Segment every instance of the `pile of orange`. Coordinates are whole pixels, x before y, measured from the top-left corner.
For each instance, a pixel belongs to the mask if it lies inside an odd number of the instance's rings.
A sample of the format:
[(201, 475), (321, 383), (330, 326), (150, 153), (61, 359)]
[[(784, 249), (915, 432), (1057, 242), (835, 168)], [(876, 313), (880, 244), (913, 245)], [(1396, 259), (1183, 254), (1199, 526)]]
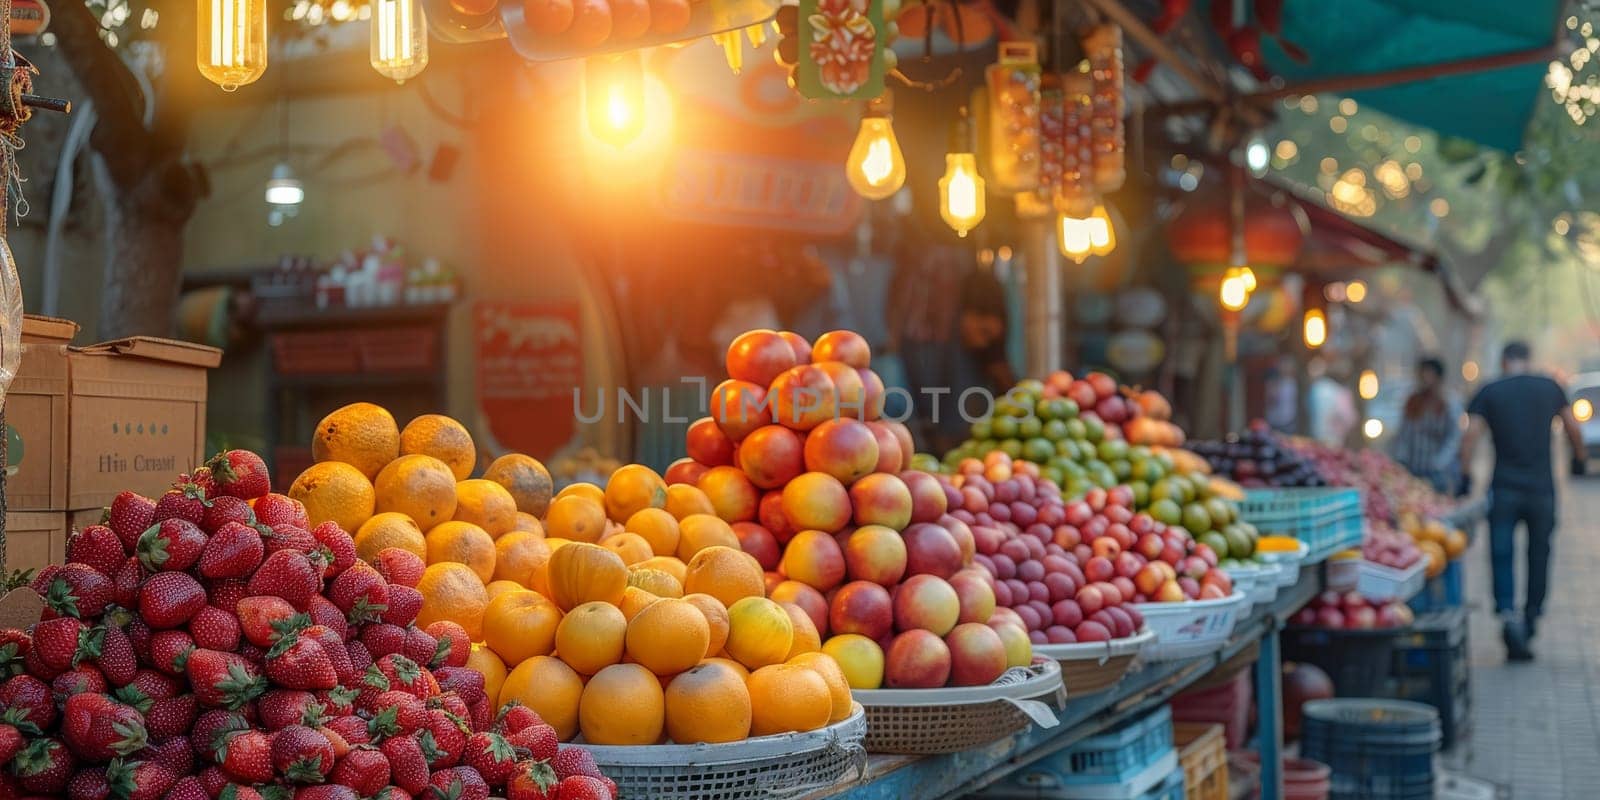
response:
[(1432, 578), (1442, 573), (1450, 560), (1458, 559), (1467, 550), (1468, 540), (1463, 531), (1450, 528), (1437, 519), (1422, 519), (1413, 513), (1403, 513), (1400, 519), (1400, 527), (1411, 537), (1428, 560), (1426, 576)]

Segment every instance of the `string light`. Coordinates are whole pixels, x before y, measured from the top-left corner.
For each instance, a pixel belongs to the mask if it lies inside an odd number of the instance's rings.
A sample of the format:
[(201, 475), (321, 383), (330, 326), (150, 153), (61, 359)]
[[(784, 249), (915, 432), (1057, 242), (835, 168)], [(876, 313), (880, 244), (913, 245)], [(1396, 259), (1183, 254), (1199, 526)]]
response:
[(1116, 244), (1114, 225), (1104, 202), (1096, 204), (1092, 215), (1085, 222), (1088, 231), (1091, 247), (1091, 255), (1102, 256), (1108, 255), (1115, 250)]
[(1374, 418), (1368, 418), (1363, 425), (1363, 432), (1367, 439), (1375, 440), (1381, 437), (1384, 431), (1384, 426), (1381, 420)]
[(1249, 293), (1240, 268), (1232, 267), (1227, 270), (1219, 286), (1219, 303), (1223, 309), (1232, 312), (1236, 312), (1245, 308), (1249, 301)]
[(1304, 311), (1303, 326), (1303, 339), (1307, 348), (1312, 349), (1320, 348), (1326, 343), (1328, 334), (1327, 318), (1325, 312), (1319, 308), (1311, 308)]
[(1379, 392), (1380, 385), (1378, 376), (1374, 370), (1368, 369), (1362, 371), (1358, 380), (1358, 392), (1360, 397), (1365, 400), (1371, 400), (1376, 398)]
[(1352, 304), (1359, 304), (1366, 298), (1368, 291), (1368, 287), (1364, 281), (1357, 279), (1349, 282), (1345, 287), (1345, 299)]

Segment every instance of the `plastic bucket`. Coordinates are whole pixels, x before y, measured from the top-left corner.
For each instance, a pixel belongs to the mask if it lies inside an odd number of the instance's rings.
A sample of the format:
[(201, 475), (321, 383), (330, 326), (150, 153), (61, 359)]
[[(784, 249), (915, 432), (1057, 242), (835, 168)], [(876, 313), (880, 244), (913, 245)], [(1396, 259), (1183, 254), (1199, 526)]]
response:
[(1333, 800), (1431, 800), (1434, 795), (1434, 757), (1441, 739), (1438, 711), (1428, 706), (1412, 702), (1358, 699), (1339, 699), (1308, 702), (1303, 706), (1301, 755), (1325, 764), (1330, 768), (1329, 797)]
[(1304, 759), (1284, 759), (1282, 768), (1284, 791), (1284, 800), (1328, 800), (1331, 785), (1330, 780), (1331, 770), (1329, 766), (1315, 761)]

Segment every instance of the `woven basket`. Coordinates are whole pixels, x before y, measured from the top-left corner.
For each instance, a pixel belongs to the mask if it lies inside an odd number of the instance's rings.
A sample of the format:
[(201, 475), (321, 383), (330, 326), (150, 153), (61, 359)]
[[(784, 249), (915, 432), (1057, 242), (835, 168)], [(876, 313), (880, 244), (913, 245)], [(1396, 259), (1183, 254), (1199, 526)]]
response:
[(1054, 660), (1037, 659), (1030, 668), (1013, 668), (996, 681), (986, 686), (931, 689), (854, 690), (853, 695), (865, 709), (867, 721), (865, 747), (868, 752), (919, 755), (952, 753), (987, 744), (1025, 729), (1036, 723), (1049, 728), (1058, 724), (1053, 710), (1040, 698), (1064, 702), (1065, 697), (1059, 665)]
[(1155, 633), (1147, 628), (1132, 636), (1105, 642), (1092, 642), (1073, 644), (1033, 645), (1034, 655), (1055, 659), (1059, 664), (1064, 685), (1069, 695), (1075, 697), (1100, 692), (1115, 686), (1130, 669), (1142, 648), (1155, 639)]
[(586, 746), (603, 772), (617, 784), (620, 800), (778, 800), (802, 795), (837, 784), (851, 774), (858, 781), (865, 778), (866, 755), (861, 743), (868, 727), (866, 715), (858, 704), (851, 716), (840, 722), (812, 732), (757, 737), (734, 743), (637, 746)]

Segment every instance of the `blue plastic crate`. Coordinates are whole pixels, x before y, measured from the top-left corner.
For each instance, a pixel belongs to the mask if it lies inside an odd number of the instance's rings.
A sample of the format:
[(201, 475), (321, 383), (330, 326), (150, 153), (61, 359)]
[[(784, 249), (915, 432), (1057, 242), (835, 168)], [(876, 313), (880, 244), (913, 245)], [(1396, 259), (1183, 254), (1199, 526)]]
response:
[[(1047, 798), (1054, 800), (1175, 800), (1183, 797), (1183, 777), (1174, 743), (1170, 708), (1164, 704), (1142, 718), (1124, 725), (1121, 729), (1084, 740), (1070, 749), (1041, 759), (1018, 770), (978, 796), (986, 798)], [(1177, 775), (1177, 794), (1171, 794), (1166, 791), (1175, 771)]]
[(1322, 561), (1335, 552), (1359, 545), (1363, 537), (1364, 523), (1360, 491), (1352, 488), (1322, 487), (1304, 487), (1279, 489), (1247, 489), (1239, 505), (1241, 518), (1253, 525), (1264, 534), (1277, 534), (1293, 536), (1307, 543), (1309, 548), (1307, 563)]
[(1161, 784), (1140, 796), (1138, 800), (1186, 800), (1184, 772), (1181, 767), (1165, 779)]
[(1463, 607), (1464, 599), (1464, 568), (1459, 560), (1451, 560), (1441, 575), (1427, 581), (1422, 591), (1408, 602), (1413, 611), (1418, 614)]

